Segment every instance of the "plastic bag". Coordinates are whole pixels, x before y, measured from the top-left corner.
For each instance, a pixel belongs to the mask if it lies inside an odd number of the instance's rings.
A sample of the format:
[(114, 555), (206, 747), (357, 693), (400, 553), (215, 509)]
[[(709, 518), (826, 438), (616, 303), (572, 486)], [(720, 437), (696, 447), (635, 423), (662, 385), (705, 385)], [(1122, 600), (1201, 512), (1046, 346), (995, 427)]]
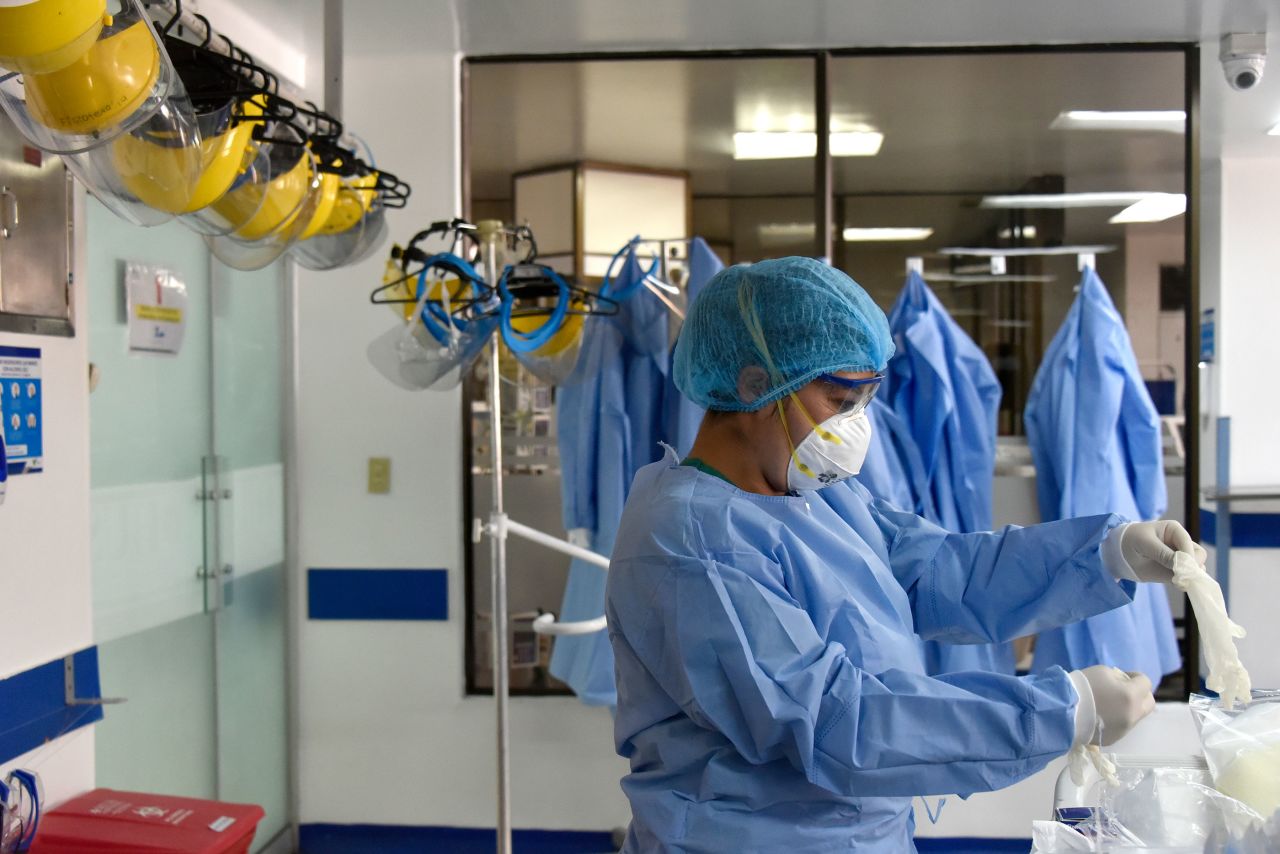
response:
[(1242, 830), (1237, 831), (1224, 827), (1216, 830), (1206, 844), (1205, 849), (1206, 854), (1273, 854), (1280, 849), (1280, 818), (1273, 817), (1270, 821), (1252, 824)]
[(1094, 844), (1091, 838), (1072, 827), (1056, 821), (1034, 821), (1032, 829), (1032, 854), (1064, 854), (1064, 852), (1089, 852), (1094, 850)]
[(1103, 814), (1115, 823), (1123, 827), (1139, 844), (1148, 848), (1200, 845), (1206, 840), (1216, 823), (1216, 805), (1205, 800), (1204, 791), (1210, 791), (1211, 778), (1206, 768), (1197, 763), (1187, 763), (1158, 765), (1154, 762), (1148, 766), (1118, 764), (1114, 780), (1101, 786), (1100, 798)]
[[(1184, 852), (1188, 854), (1217, 853), (1236, 850), (1224, 847), (1227, 841), (1242, 838), (1263, 824), (1261, 816), (1249, 806), (1216, 790), (1206, 760), (1197, 756), (1134, 757), (1110, 756), (1116, 770), (1110, 782), (1091, 770), (1085, 786), (1072, 786), (1064, 771), (1055, 794), (1055, 817), (1063, 828), (1042, 828), (1037, 851), (1071, 851), (1075, 850)], [(1083, 849), (1073, 847), (1083, 837), (1094, 847)]]
[(1269, 818), (1280, 811), (1280, 690), (1257, 690), (1252, 692), (1253, 703), (1241, 709), (1220, 707), (1213, 699), (1202, 695), (1192, 695), (1190, 705), (1214, 784), (1219, 791), (1248, 805), (1264, 818)]

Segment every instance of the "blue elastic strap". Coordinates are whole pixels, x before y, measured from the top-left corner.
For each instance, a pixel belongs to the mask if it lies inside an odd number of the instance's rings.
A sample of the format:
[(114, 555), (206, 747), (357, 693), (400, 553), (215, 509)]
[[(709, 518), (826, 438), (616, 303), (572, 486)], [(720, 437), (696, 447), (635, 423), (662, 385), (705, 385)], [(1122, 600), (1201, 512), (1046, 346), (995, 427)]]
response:
[(509, 265), (505, 269), (498, 283), (498, 289), (502, 298), (501, 309), (501, 327), (503, 340), (512, 351), (518, 353), (530, 353), (545, 345), (560, 329), (568, 312), (570, 301), (568, 284), (560, 275), (550, 268), (542, 268), (556, 285), (558, 292), (558, 301), (550, 316), (541, 326), (529, 333), (523, 333), (515, 329), (512, 324), (513, 298), (507, 286), (509, 276), (515, 267)]
[(884, 374), (877, 374), (876, 376), (859, 379), (852, 379), (840, 377), (833, 374), (822, 374), (818, 379), (848, 388), (857, 388), (865, 385), (883, 382)]
[[(482, 292), (479, 284), (480, 276), (473, 266), (463, 259), (451, 253), (438, 253), (428, 258), (418, 276), (414, 300), (421, 300), (426, 284), (426, 275), (432, 268), (441, 267), (456, 273), (470, 282), (473, 295), (478, 295)], [(450, 326), (459, 331), (466, 332), (469, 321), (452, 316), (447, 316), (442, 306), (433, 300), (428, 300), (424, 305), (421, 317), (423, 325), (436, 341), (444, 346), (450, 343)]]

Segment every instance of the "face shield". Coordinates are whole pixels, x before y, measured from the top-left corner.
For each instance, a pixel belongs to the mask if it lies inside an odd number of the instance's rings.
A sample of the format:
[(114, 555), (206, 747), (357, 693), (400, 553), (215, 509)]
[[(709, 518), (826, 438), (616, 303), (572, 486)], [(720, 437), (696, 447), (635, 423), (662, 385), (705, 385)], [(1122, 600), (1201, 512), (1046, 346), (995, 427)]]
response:
[(260, 269), (280, 257), (296, 242), (303, 231), (311, 222), (323, 201), (323, 182), (317, 159), (305, 147), (272, 143), (268, 157), (273, 178), (255, 191), (241, 194), (233, 190), (210, 208), (227, 219), (239, 224), (230, 232), (219, 235), (206, 235), (206, 242), (214, 256), (227, 265), (242, 270)]
[(539, 264), (524, 263), (506, 267), (497, 286), (503, 300), (500, 315), (502, 339), (505, 346), (518, 361), (536, 377), (550, 384), (561, 384), (569, 378), (576, 366), (581, 346), (585, 305), (575, 299), (567, 282), (551, 268)]
[(0, 105), (30, 141), (46, 151), (61, 154), (69, 169), (110, 209), (129, 220), (146, 226), (162, 222), (191, 201), (203, 163), (200, 131), (191, 102), (139, 0), (86, 3), (81, 0), (0, 3)]
[(226, 235), (246, 225), (261, 209), (271, 184), (272, 168), (271, 147), (257, 142), (251, 139), (246, 145), (241, 165), (231, 184), (222, 195), (209, 204), (193, 211), (182, 218), (183, 223), (196, 232), (208, 236)]
[(456, 386), (481, 352), (498, 323), (490, 298), (493, 293), (481, 283), (480, 276), (470, 264), (449, 252), (428, 257), (418, 272), (406, 276), (395, 263), (388, 265), (383, 282), (394, 283), (394, 296), (401, 299), (409, 297), (415, 301), (391, 303), (400, 321), (370, 344), (367, 354), (372, 365), (393, 384), (409, 390), (444, 389)]

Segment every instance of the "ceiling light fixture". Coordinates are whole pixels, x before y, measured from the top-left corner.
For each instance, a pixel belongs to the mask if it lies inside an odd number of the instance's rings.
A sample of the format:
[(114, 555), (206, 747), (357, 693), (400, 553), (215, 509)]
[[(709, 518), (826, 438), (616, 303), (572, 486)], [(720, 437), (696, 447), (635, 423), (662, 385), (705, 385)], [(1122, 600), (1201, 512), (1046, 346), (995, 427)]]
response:
[(895, 227), (855, 228), (851, 227), (843, 229), (842, 235), (845, 242), (863, 242), (916, 241), (926, 239), (933, 235), (934, 229), (925, 227)]
[(1034, 239), (1037, 235), (1037, 228), (1033, 225), (1025, 225), (1002, 229), (998, 233), (998, 237), (1002, 239)]
[[(804, 158), (817, 156), (817, 135), (813, 132), (786, 131), (782, 132), (738, 132), (733, 135), (735, 160)], [(884, 134), (873, 131), (847, 131), (831, 133), (829, 139), (831, 155), (837, 157), (860, 156), (873, 156), (878, 153), (883, 142)]]
[(1116, 245), (1071, 245), (1052, 247), (947, 247), (937, 250), (938, 254), (946, 256), (993, 257), (1025, 257), (1090, 254), (1095, 255), (1115, 251)]
[(1280, 136), (1280, 122), (1271, 127), (1268, 131), (1268, 135), (1276, 136)]
[(1144, 110), (1122, 111), (1082, 110), (1068, 110), (1060, 113), (1049, 126), (1052, 130), (1108, 130), (1131, 131), (1156, 131), (1180, 134), (1185, 133), (1186, 121), (1186, 112), (1181, 110)]
[(1137, 202), (1110, 218), (1109, 223), (1116, 224), (1150, 222), (1160, 222), (1185, 213), (1186, 207), (1186, 196), (1182, 194), (1158, 194)]
[(1103, 207), (1126, 207), (1149, 198), (1168, 195), (1164, 193), (1146, 192), (1085, 192), (1083, 193), (1037, 194), (1019, 194), (986, 196), (981, 200), (980, 207), (985, 208), (1012, 209), (1057, 209)]
[(769, 247), (812, 240), (817, 232), (814, 223), (791, 222), (789, 223), (768, 223), (759, 225), (757, 231), (760, 242), (763, 246)]
[(962, 274), (940, 273), (926, 273), (924, 277), (927, 282), (946, 283), (957, 285), (967, 285), (1002, 282), (1013, 283), (1049, 283), (1055, 281), (1056, 277), (1052, 275), (991, 274)]

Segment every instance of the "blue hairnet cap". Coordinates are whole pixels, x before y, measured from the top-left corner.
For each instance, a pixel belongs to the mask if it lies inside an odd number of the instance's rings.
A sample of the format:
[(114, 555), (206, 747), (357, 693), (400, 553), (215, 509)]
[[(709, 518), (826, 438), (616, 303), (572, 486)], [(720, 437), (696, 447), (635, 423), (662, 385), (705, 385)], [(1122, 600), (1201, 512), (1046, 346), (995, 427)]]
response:
[(674, 350), (674, 378), (678, 389), (688, 398), (707, 409), (727, 411), (752, 411), (777, 400), (826, 373), (841, 371), (883, 371), (895, 350), (886, 317), (862, 287), (843, 272), (811, 258), (789, 257), (726, 268), (705, 284), (691, 306)]

